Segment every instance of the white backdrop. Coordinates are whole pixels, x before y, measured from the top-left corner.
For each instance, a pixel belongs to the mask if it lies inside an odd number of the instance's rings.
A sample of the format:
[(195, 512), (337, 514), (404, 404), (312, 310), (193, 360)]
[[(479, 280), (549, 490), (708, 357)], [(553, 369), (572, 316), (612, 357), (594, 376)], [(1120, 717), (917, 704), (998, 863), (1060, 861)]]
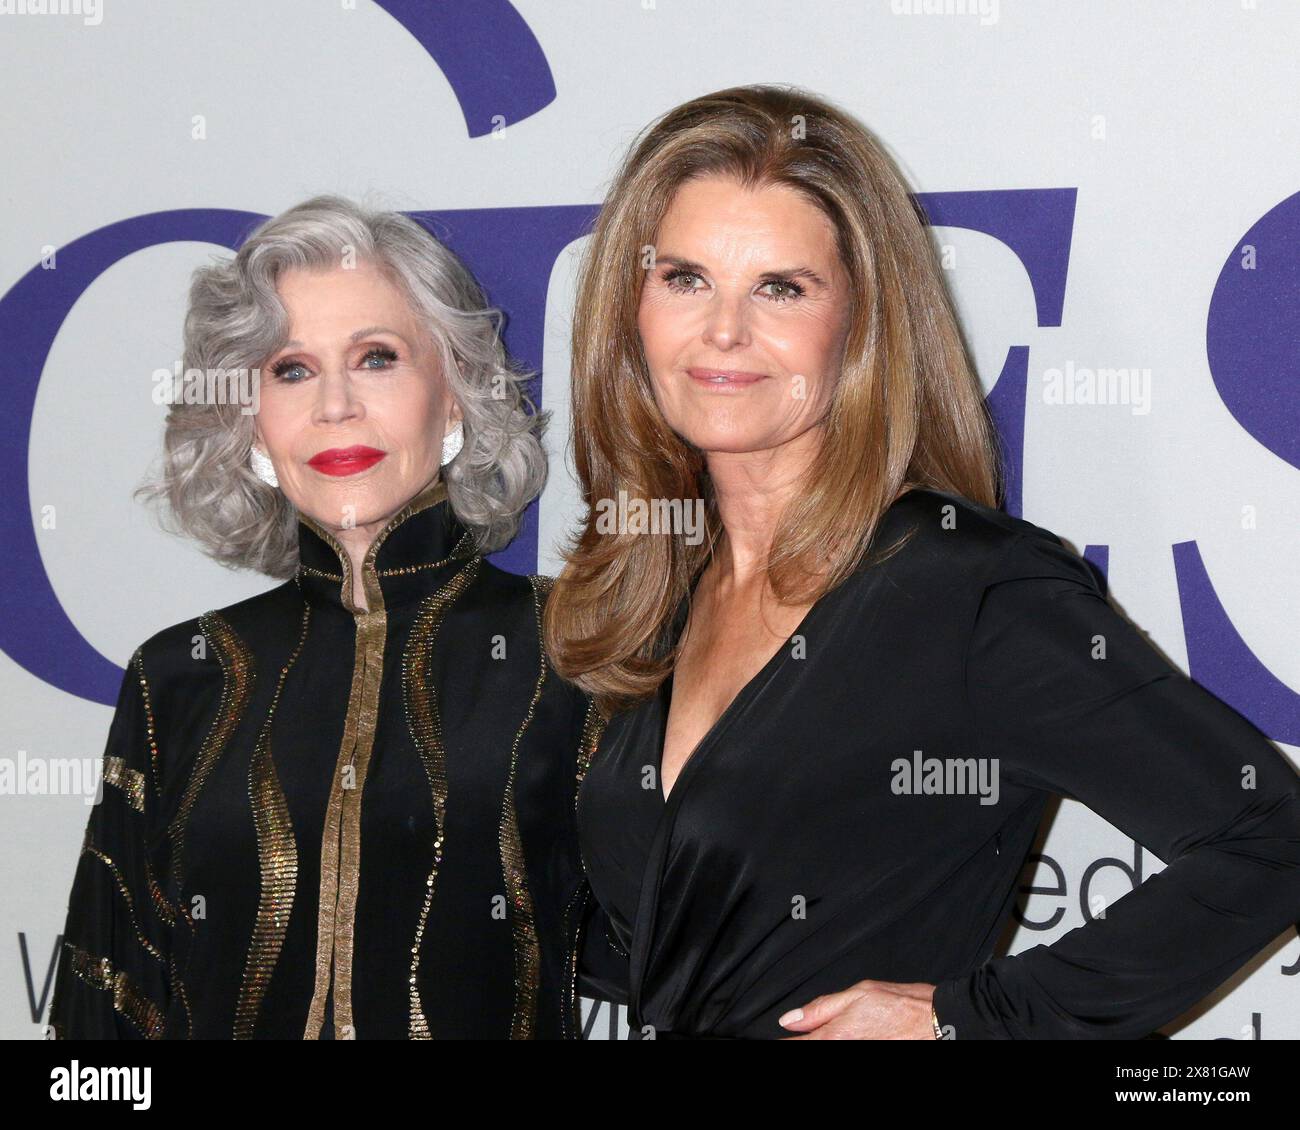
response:
[[(980, 374), (991, 390), (1012, 347), (1028, 347), (1022, 514), (1075, 546), (1105, 546), (1116, 601), (1186, 671), (1189, 653), (1173, 546), (1194, 541), (1225, 616), (1267, 677), (1268, 692), (1233, 702), (1297, 760), (1300, 726), (1300, 471), (1293, 453), (1229, 410), (1207, 356), (1207, 317), (1216, 282), (1254, 224), (1300, 190), (1300, 100), (1296, 96), (1300, 4), (1287, 0), (1171, 2), (1020, 0), (954, 6), (892, 0), (519, 0), (514, 4), (549, 66), (556, 97), (500, 135), (470, 136), (456, 91), (436, 59), (391, 12), (368, 0), (105, 0), (98, 16), (25, 12), (17, 0), (0, 0), (1, 295), (11, 296), (44, 255), (108, 225), (169, 209), (222, 208), (271, 215), (318, 191), (336, 191), (407, 211), (597, 205), (632, 134), (668, 107), (721, 86), (760, 81), (802, 84), (852, 110), (888, 144), (919, 193), (1069, 188), (1077, 193), (1060, 325), (1041, 324), (1026, 268), (1004, 242), (964, 227), (935, 228)], [(7, 393), (39, 378), (10, 435), (30, 435), (24, 500), (54, 596), (85, 641), (118, 667), (155, 630), (270, 587), (268, 579), (228, 572), (158, 529), (129, 496), (156, 453), (165, 409), (149, 401), (149, 374), (177, 359), (189, 272), (222, 247), (175, 241), (124, 256), (78, 296), (37, 373), (23, 354), (0, 366)], [(48, 1005), (47, 979), (89, 808), (79, 795), (0, 795), (0, 1036), (36, 1037)], [(1089, 865), (1114, 858), (1156, 873), (1161, 862), (1076, 803), (1064, 802), (1041, 850), (1048, 859), (1025, 872), (1024, 918), (1052, 929), (1018, 929), (1009, 952), (1050, 941), (1084, 921), (1085, 896), (1113, 902), (1132, 886), (1119, 866), (1103, 866), (1081, 892)], [(0, 759), (98, 758), (112, 712), (11, 659), (23, 642), (12, 627), (0, 661)], [(1182, 1038), (1300, 1038), (1300, 943), (1291, 929), (1193, 1015), (1166, 1029)], [(575, 516), (574, 490), (565, 468), (568, 331), (579, 240), (553, 260), (544, 309), (543, 405), (554, 410), (552, 480), (540, 504), (538, 567), (556, 572), (555, 540)], [(1043, 374), (1068, 367), (1149, 369), (1150, 405), (1044, 403)], [(492, 3), (482, 5), (484, 32), (455, 47), (493, 66)], [(1255, 399), (1277, 395), (1279, 369), (1260, 370)], [(1296, 342), (1297, 305), (1275, 308)], [(7, 559), (19, 553), (19, 524), (5, 529)], [(1288, 418), (1300, 396), (1293, 348)], [(609, 1009), (599, 1009), (592, 1036), (609, 1035)]]

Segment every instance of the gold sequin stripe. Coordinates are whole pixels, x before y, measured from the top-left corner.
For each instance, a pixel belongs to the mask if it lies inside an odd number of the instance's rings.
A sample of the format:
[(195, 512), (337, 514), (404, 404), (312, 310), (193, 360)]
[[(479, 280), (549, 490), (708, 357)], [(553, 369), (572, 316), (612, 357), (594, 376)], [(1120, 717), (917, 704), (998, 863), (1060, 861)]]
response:
[(174, 955), (169, 954), (169, 973), (172, 996), (180, 1000), (185, 1010), (187, 1038), (193, 1040), (193, 1018), (187, 992), (176, 968)]
[(387, 622), (381, 596), (368, 593), (368, 602), (372, 611), (362, 616), (358, 626), (358, 648), (362, 654), (358, 664), (361, 683), (355, 742), (350, 759), (355, 774), (352, 788), (340, 789), (342, 806), (338, 863), (336, 875), (338, 895), (333, 937), (334, 1010), (336, 1038), (344, 1037), (344, 1029), (355, 1035), (351, 996), (351, 985), (356, 906), (359, 888), (361, 800), (373, 745), (378, 716), (378, 703)]
[[(188, 915), (179, 913), (162, 890), (152, 873), (147, 857), (145, 858), (145, 871), (148, 891), (155, 910), (161, 920), (168, 926), (174, 928), (178, 919), (189, 928), (192, 939), (194, 931), (193, 923)], [(185, 1010), (188, 1036), (192, 1039), (192, 1015), (186, 990), (175, 963), (175, 945), (173, 944), (168, 953), (168, 969), (170, 989), (173, 998), (181, 1002)]]
[[(156, 792), (161, 793), (156, 740), (156, 730), (148, 684), (143, 669), (142, 649), (138, 648), (131, 658), (131, 665), (136, 669), (146, 718), (147, 738), (150, 754), (150, 768)], [(143, 862), (147, 888), (151, 901), (160, 920), (168, 926), (174, 926), (177, 916), (176, 911), (163, 892), (153, 876), (147, 853)], [(141, 779), (142, 795), (140, 811), (144, 810), (143, 793), (147, 788), (147, 780), (139, 773)]]
[[(585, 893), (585, 886), (581, 883), (575, 890), (563, 912), (563, 936), (570, 947), (568, 958), (569, 976), (561, 1003), (562, 1031), (564, 1036), (577, 1038), (580, 1019), (576, 988), (579, 954), (579, 938), (575, 931), (581, 927), (575, 925), (575, 905)], [(542, 596), (549, 596), (555, 586), (555, 578), (544, 574), (537, 574), (530, 577), (536, 591)], [(576, 811), (576, 785), (580, 783), (585, 769), (581, 753), (588, 743), (585, 730), (575, 759), (578, 766), (574, 794)], [(539, 647), (545, 648), (544, 638), (539, 630)], [(579, 906), (585, 907), (587, 900), (583, 897)], [(585, 726), (591, 722), (589, 709)]]
[(392, 567), (378, 571), (377, 576), (382, 577), (396, 576), (412, 574), (441, 567), (456, 561), (473, 557), (474, 544), (472, 536), (466, 531), (461, 537), (449, 555), (438, 561), (410, 566)]
[(356, 745), (365, 668), (365, 639), (359, 622), (357, 627), (353, 676), (342, 741), (327, 805), (322, 836), (318, 913), (316, 966), (313, 996), (304, 1033), (304, 1039), (317, 1039), (323, 1026), (324, 1010), (329, 988), (334, 952), (335, 923), (338, 910), (338, 875), (343, 794), (343, 775), (351, 764)]
[[(580, 921), (576, 923), (571, 917), (574, 905), (579, 895), (583, 896), (579, 904), (579, 915), (586, 905), (590, 894), (585, 881), (579, 886), (566, 909), (564, 919), (566, 939), (570, 939), (568, 998), (564, 1003), (563, 1016), (575, 1025), (574, 1036), (578, 1035), (576, 1027), (580, 1022), (580, 1008), (577, 991), (578, 965), (582, 938)], [(577, 792), (589, 767), (607, 722), (596, 708), (592, 700), (588, 705), (576, 760), (577, 769), (574, 793), (575, 813), (577, 805)]]
[[(153, 875), (146, 855), (144, 866), (148, 891), (155, 910), (161, 920), (169, 927), (174, 927), (178, 919), (186, 924), (193, 936), (194, 928), (189, 916), (180, 914), (167, 898)], [(168, 951), (168, 970), (170, 990), (173, 998), (180, 1000), (185, 1009), (188, 1038), (192, 1038), (192, 1016), (186, 991), (175, 964), (175, 944)]]
[(535, 588), (544, 596), (548, 596), (554, 587), (555, 582), (555, 578), (551, 576), (542, 574), (536, 574), (529, 577)]
[[(391, 532), (408, 518), (447, 499), (446, 484), (439, 479), (425, 489), (387, 523), (370, 545), (363, 562), (362, 579), (369, 611), (358, 615), (358, 650), (362, 652), (363, 684), (356, 730), (356, 746), (351, 760), (355, 768), (355, 785), (343, 795), (337, 909), (334, 930), (333, 978), (335, 987), (334, 1008), (336, 1035), (356, 1034), (351, 997), (355, 917), (359, 886), (361, 842), (360, 831), (362, 795), (375, 735), (387, 623), (384, 597), (375, 563), (382, 546)], [(350, 594), (349, 557), (342, 553), (345, 570), (344, 591)]]
[(82, 853), (96, 859), (108, 868), (126, 904), (130, 922), (139, 942), (148, 953), (160, 962), (164, 961), (163, 955), (145, 936), (136, 917), (134, 899), (126, 882), (114, 860), (91, 842), (88, 829)]
[[(511, 925), (514, 938), (515, 968), (515, 1006), (510, 1039), (532, 1039), (535, 1034), (536, 1007), (540, 962), (540, 951), (524, 856), (518, 828), (514, 796), (519, 747), (540, 700), (547, 672), (545, 652), (539, 647), (539, 671), (532, 698), (512, 745), (498, 837), (503, 873), (512, 910)], [(532, 581), (534, 612), (539, 642), (542, 638), (541, 603), (541, 587), (534, 577)]]
[(338, 582), (343, 580), (342, 574), (332, 573), (304, 565), (298, 564), (297, 571), (301, 574), (309, 575), (323, 579)]
[[(351, 1006), (351, 962), (359, 867), (359, 804), (374, 735), (386, 629), (383, 595), (374, 564), (378, 552), (391, 530), (412, 515), (438, 503), (447, 497), (446, 486), (439, 478), (390, 519), (368, 548), (361, 570), (369, 612), (357, 609), (352, 598), (352, 570), (350, 556), (329, 530), (304, 514), (301, 519), (333, 549), (343, 568), (340, 598), (357, 622), (353, 677), (343, 735), (325, 818), (322, 842), (315, 984), (304, 1033), (306, 1039), (318, 1038), (323, 1022), (325, 1004), (333, 978), (335, 1036), (355, 1035)], [(345, 772), (353, 775), (350, 788), (343, 788)]]
[[(317, 521), (304, 514), (299, 519), (320, 536), (337, 554), (343, 566), (343, 574), (318, 569), (299, 562), (295, 572), (342, 583), (343, 604), (351, 610), (350, 595), (350, 558), (332, 533)], [(389, 521), (373, 543), (366, 559), (373, 566), (375, 552), (391, 530), (408, 518), (447, 499), (446, 485), (441, 479), (428, 486)], [(388, 569), (378, 572), (377, 576), (387, 576), (439, 567), (459, 557), (472, 555), (473, 539), (467, 530), (449, 556), (439, 561), (415, 566)]]
[(145, 776), (138, 771), (127, 767), (125, 761), (121, 756), (113, 755), (104, 757), (103, 778), (105, 783), (111, 784), (122, 790), (129, 806), (143, 814), (145, 805)]
[[(455, 561), (472, 556), (473, 540), (468, 531), (463, 534), (449, 555), (437, 561), (410, 566), (392, 567), (377, 571), (377, 576), (384, 577), (413, 574), (442, 567)], [(298, 569), (301, 573), (336, 582), (342, 582), (344, 576), (299, 564)]]
[(131, 659), (136, 671), (140, 687), (146, 722), (146, 736), (150, 754), (149, 761), (155, 789), (161, 792), (161, 786), (159, 777), (158, 752), (156, 741), (156, 730), (148, 683), (144, 672), (142, 649), (138, 648)]
[(478, 575), (481, 559), (476, 557), (435, 594), (423, 601), (414, 620), (403, 658), (402, 677), (404, 705), (411, 737), (430, 784), (434, 811), (434, 862), (425, 882), (425, 891), (412, 946), (409, 976), (409, 1038), (414, 1039), (431, 1039), (418, 987), (418, 974), (424, 930), (435, 892), (438, 873), (443, 855), (447, 785), (438, 692), (429, 680), (429, 664), (437, 634), (448, 610)]
[(311, 606), (304, 605), (301, 634), (296, 648), (280, 671), (277, 686), (255, 746), (249, 772), (249, 794), (257, 836), (260, 873), (259, 903), (238, 1000), (233, 1037), (240, 1040), (253, 1037), (257, 1017), (281, 952), (293, 905), (298, 869), (297, 853), (289, 811), (270, 750), (270, 730), (286, 677), (303, 648), (308, 634)]
[[(252, 652), (223, 618), (213, 611), (199, 617), (200, 631), (205, 639), (215, 650), (222, 668), (223, 680), (221, 694), (216, 715), (201, 748), (174, 817), (168, 828), (171, 844), (171, 861), (170, 875), (176, 891), (183, 890), (183, 852), (185, 831), (193, 808), (213, 768), (222, 755), (248, 705), (255, 680)], [(189, 917), (183, 904), (177, 908), (188, 923)]]
[(151, 901), (160, 919), (168, 926), (174, 926), (177, 919), (177, 911), (172, 905), (151, 873), (146, 860), (147, 886)]
[[(605, 729), (607, 721), (596, 708), (596, 704), (593, 700), (589, 704), (585, 720), (578, 759), (577, 784), (581, 784), (590, 765)], [(575, 811), (577, 800), (577, 791), (575, 787)]]
[(581, 936), (580, 927), (580, 918), (574, 919), (575, 902), (579, 904), (579, 915), (587, 903), (585, 882), (578, 885), (570, 899), (563, 916), (564, 936), (570, 946), (569, 959), (569, 977), (566, 994), (561, 1006), (562, 1021), (565, 1035), (577, 1038), (580, 1021), (580, 1007), (577, 1002), (577, 991), (576, 987)]
[(136, 1027), (147, 1039), (161, 1039), (165, 1030), (165, 1013), (144, 995), (124, 971), (114, 971), (109, 957), (96, 957), (66, 941), (64, 945), (71, 951), (71, 968), (78, 977), (96, 989), (112, 992), (113, 1008)]
[[(250, 700), (255, 680), (255, 670), (251, 650), (217, 612), (209, 612), (199, 618), (199, 627), (204, 638), (215, 650), (222, 669), (222, 689), (215, 717), (204, 740), (176, 812), (168, 828), (171, 847), (170, 877), (177, 892), (183, 890), (183, 859), (184, 837), (191, 812), (213, 768), (222, 755)], [(172, 991), (184, 1003), (187, 1019), (187, 1033), (192, 1037), (192, 1015), (183, 983), (177, 971), (173, 957), (169, 963)], [(193, 937), (194, 924), (185, 905), (179, 902), (175, 908), (177, 917), (184, 922)]]

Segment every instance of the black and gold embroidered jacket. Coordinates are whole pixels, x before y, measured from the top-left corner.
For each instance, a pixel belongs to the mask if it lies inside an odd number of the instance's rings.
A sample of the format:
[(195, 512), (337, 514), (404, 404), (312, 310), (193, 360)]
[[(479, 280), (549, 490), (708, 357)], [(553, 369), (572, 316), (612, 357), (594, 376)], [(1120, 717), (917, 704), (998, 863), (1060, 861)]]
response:
[(368, 612), (353, 605), (350, 558), (328, 531), (304, 516), (299, 523), (300, 565), (295, 577), (270, 591), (155, 634), (136, 651), (126, 672), (105, 752), (103, 797), (90, 817), (73, 885), (51, 1008), (51, 1026), (60, 1038), (575, 1038), (578, 1034), (578, 950), (588, 896), (575, 834), (575, 792), (601, 724), (584, 697), (549, 670), (539, 630), (548, 579), (507, 574), (478, 555), (436, 482), (395, 515), (373, 542), (363, 565)]

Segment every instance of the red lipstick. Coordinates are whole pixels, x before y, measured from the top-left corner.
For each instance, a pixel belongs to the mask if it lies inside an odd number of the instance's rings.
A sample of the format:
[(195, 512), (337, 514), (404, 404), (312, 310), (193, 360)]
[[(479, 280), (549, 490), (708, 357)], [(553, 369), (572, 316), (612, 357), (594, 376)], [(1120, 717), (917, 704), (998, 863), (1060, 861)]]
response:
[(367, 469), (386, 457), (386, 452), (363, 445), (355, 445), (345, 448), (331, 448), (318, 453), (308, 461), (310, 466), (322, 473), (334, 476), (345, 476), (355, 474)]

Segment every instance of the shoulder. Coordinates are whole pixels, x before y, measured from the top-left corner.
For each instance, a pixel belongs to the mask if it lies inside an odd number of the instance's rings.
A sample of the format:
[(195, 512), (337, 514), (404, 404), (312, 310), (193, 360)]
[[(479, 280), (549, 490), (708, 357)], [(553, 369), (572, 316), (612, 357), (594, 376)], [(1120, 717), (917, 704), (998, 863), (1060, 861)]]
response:
[[(563, 727), (582, 726), (590, 705), (589, 696), (555, 670), (546, 644), (544, 622), (545, 605), (556, 579), (544, 574), (518, 574), (499, 568), (485, 558), (479, 558), (474, 581), (457, 599), (453, 615), (459, 619), (461, 641), (481, 640), (485, 632), (512, 641), (506, 653), (526, 656), (529, 665), (541, 664), (545, 667), (544, 699), (550, 706), (539, 714), (539, 730), (546, 731), (552, 723)], [(533, 679), (536, 666), (525, 668)], [(504, 666), (499, 669), (505, 676), (510, 669)], [(522, 650), (516, 651), (516, 643), (522, 644)]]
[(529, 646), (543, 652), (543, 619), (546, 601), (553, 581), (551, 577), (515, 573), (502, 568), (482, 556), (470, 559), (446, 584), (455, 588), (447, 612), (448, 620), (459, 625), (459, 631), (467, 638), (481, 638), (484, 633), (527, 642)]
[(546, 596), (553, 581), (549, 577), (514, 573), (498, 566), (485, 557), (473, 558), (473, 579), (463, 592), (458, 602), (463, 610), (494, 610), (504, 615), (515, 614), (533, 618), (544, 607)]
[(1055, 534), (1031, 523), (957, 494), (932, 488), (914, 488), (897, 500), (887, 513), (882, 526), (916, 529), (919, 542), (930, 547), (944, 544), (969, 554), (995, 555), (1004, 550), (1021, 535), (1034, 534), (1060, 542)]
[[(209, 665), (194, 663), (215, 648), (217, 659), (234, 662), (242, 658), (251, 661), (254, 650), (262, 652), (268, 639), (288, 639), (291, 627), (299, 622), (303, 606), (302, 597), (295, 583), (289, 580), (254, 596), (173, 624), (156, 632), (141, 643), (131, 659), (149, 680), (160, 683), (180, 679), (188, 683), (210, 671)], [(220, 670), (220, 665), (212, 665), (213, 673)]]
[(575, 685), (555, 672), (546, 643), (544, 620), (546, 604), (557, 579), (547, 574), (516, 574), (500, 569), (484, 559), (480, 576), (481, 599), (491, 606), (504, 610), (506, 617), (512, 612), (517, 618), (512, 621), (535, 642), (539, 654), (554, 677), (549, 682), (583, 704), (584, 713), (590, 702), (589, 697)]
[(909, 568), (940, 581), (977, 591), (1005, 580), (1042, 576), (1097, 586), (1090, 566), (1050, 529), (956, 494), (931, 488), (915, 488), (892, 505), (881, 524), (873, 549), (886, 548), (904, 534), (908, 539), (900, 553), (900, 561), (906, 561)]

